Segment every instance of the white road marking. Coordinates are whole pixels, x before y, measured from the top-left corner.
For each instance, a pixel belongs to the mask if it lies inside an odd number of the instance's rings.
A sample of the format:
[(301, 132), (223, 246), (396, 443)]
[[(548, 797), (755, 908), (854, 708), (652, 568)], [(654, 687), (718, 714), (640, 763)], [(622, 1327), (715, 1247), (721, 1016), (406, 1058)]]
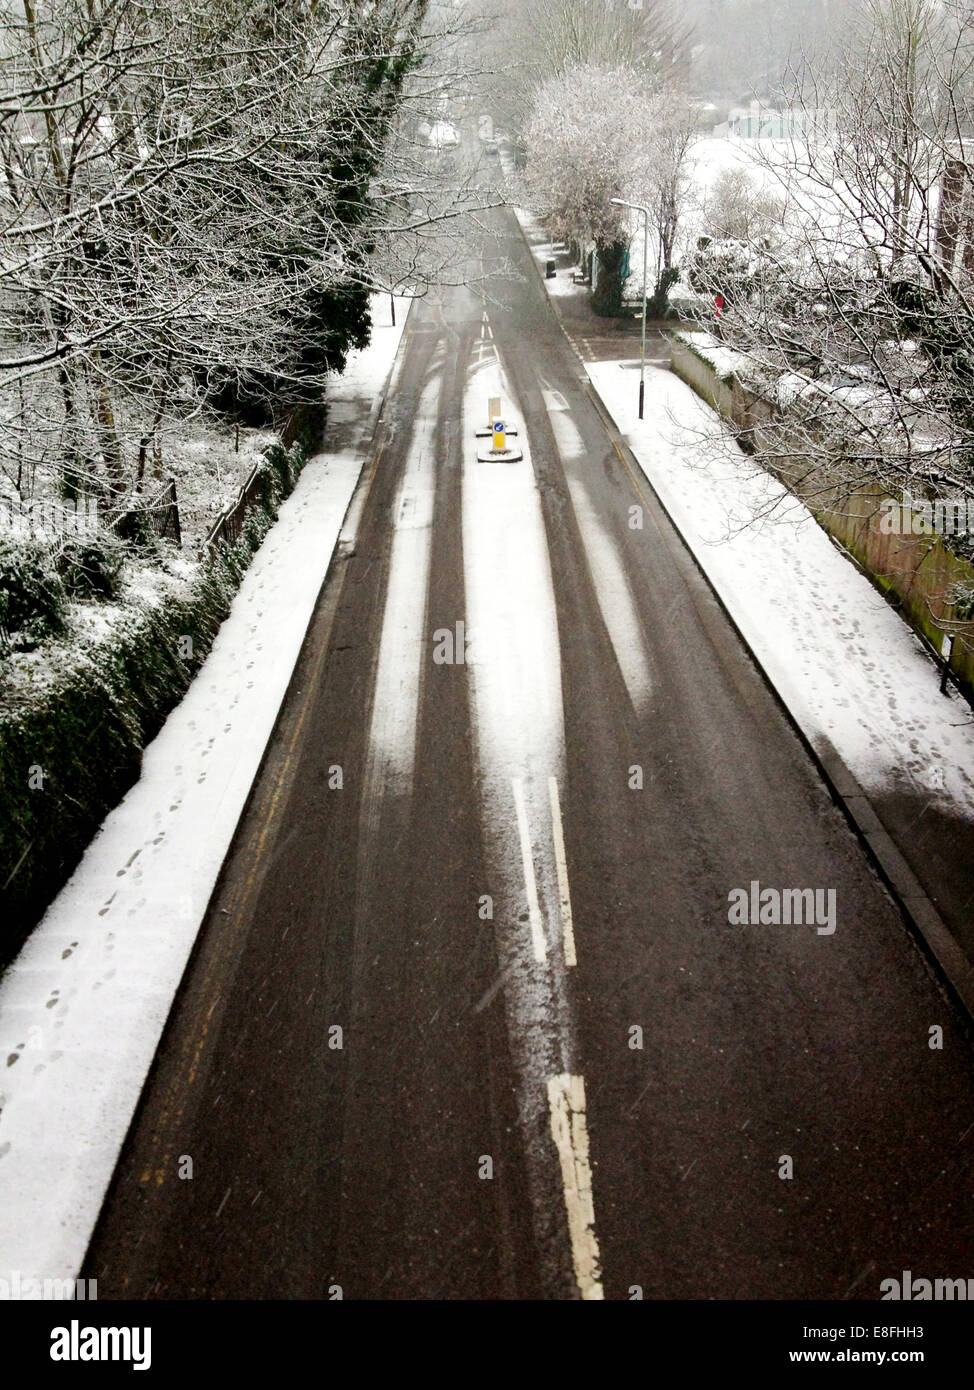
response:
[(549, 792), (559, 892), (564, 954), (566, 966), (574, 967), (577, 963), (569, 882), (557, 778), (549, 777)]
[(521, 847), (522, 864), (527, 894), (532, 941), (535, 960), (540, 963), (546, 959), (546, 945), (539, 903), (522, 780), (516, 777), (512, 782)]
[(549, 412), (556, 411), (568, 411), (570, 408), (566, 399), (563, 394), (550, 388), (542, 388), (542, 394), (545, 401), (546, 408)]
[(594, 1227), (595, 1220), (586, 1115), (584, 1080), (583, 1076), (564, 1073), (549, 1078), (547, 1085), (552, 1137), (558, 1150), (576, 1281), (584, 1301), (604, 1300), (599, 1250)]
[[(562, 927), (565, 956), (555, 940), (570, 908), (560, 816), (551, 810), (552, 781), (565, 783), (565, 743), (558, 619), (543, 510), (526, 427), (520, 424), (524, 459), (498, 467), (477, 463), (472, 438), (487, 399), (500, 395), (516, 420), (524, 418), (493, 344), (469, 371), (463, 414), (464, 463), (462, 476), (464, 589), (470, 630), (476, 634), (478, 657), (468, 674), (477, 766), (481, 776), (483, 831), (488, 880), (517, 905), (497, 923), (498, 980), (515, 1071), (519, 1122), (522, 1126), (527, 1184), (540, 1238), (553, 1218), (562, 1231), (558, 1185), (571, 1232), (572, 1261), (583, 1297), (602, 1298), (591, 1220), (591, 1183), (587, 1180), (585, 1122), (567, 1089), (557, 1081), (549, 1102), (549, 1077), (571, 1077), (578, 1053), (566, 962), (572, 949)], [(509, 920), (524, 908), (525, 892), (528, 908), (524, 923)], [(556, 1135), (559, 1168), (548, 1135)]]

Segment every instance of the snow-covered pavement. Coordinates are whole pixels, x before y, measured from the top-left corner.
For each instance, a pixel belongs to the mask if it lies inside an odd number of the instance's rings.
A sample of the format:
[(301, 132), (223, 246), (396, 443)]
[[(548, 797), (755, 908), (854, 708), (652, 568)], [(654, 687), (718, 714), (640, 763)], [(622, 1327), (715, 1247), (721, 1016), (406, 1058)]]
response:
[[(645, 420), (637, 420), (637, 373), (616, 363), (586, 363), (589, 378), (737, 625), (811, 743), (829, 740), (866, 792), (887, 792), (909, 780), (919, 795), (974, 821), (974, 714), (960, 697), (939, 695), (937, 667), (906, 624), (793, 497), (745, 456), (729, 435), (716, 440), (714, 413), (674, 374), (651, 367), (647, 370)], [(742, 524), (779, 497), (786, 503), (777, 515), (751, 525)]]
[[(405, 324), (408, 300), (398, 304), (397, 325), (376, 327), (370, 348), (354, 354), (333, 392), (329, 432), (343, 447), (313, 457), (255, 557), (210, 653), (191, 688), (144, 754), (142, 777), (104, 823), (75, 872), (0, 984), (0, 1279), (62, 1279), (76, 1276), (140, 1093), (216, 881), (270, 737), (358, 480)], [(388, 324), (388, 297), (375, 307), (377, 324)]]

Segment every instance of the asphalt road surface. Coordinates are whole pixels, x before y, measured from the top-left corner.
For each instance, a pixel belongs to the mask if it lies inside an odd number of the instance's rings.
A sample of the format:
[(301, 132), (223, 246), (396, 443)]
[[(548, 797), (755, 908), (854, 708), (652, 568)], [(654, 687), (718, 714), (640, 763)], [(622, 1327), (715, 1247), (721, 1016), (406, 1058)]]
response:
[[(476, 256), (486, 280), (413, 305), (398, 378), (360, 488), (357, 539), (333, 563), (275, 736), (203, 929), (88, 1255), (101, 1298), (634, 1298), (877, 1299), (882, 1278), (974, 1276), (974, 1070), (965, 1029), (797, 738), (629, 457), (591, 399), (510, 211), (496, 212)], [(730, 923), (729, 894), (760, 888), (819, 890), (820, 915), (804, 925)], [(521, 461), (477, 463), (475, 433), (494, 393), (518, 428)]]

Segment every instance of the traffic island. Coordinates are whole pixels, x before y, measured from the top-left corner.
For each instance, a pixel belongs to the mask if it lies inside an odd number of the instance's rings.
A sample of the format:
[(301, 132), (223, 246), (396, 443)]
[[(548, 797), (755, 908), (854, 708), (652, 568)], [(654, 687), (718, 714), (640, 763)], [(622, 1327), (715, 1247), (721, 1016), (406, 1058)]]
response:
[(516, 462), (522, 460), (524, 456), (523, 451), (517, 443), (510, 438), (517, 435), (517, 430), (508, 428), (502, 436), (504, 444), (497, 448), (494, 430), (476, 430), (477, 446), (477, 460), (481, 462)]
[(510, 438), (517, 436), (517, 429), (508, 426), (497, 416), (500, 406), (500, 400), (495, 398), (490, 401), (492, 422), (489, 427), (476, 430), (475, 435), (478, 441), (477, 458), (479, 462), (515, 462), (524, 459), (523, 451), (517, 443), (512, 443)]

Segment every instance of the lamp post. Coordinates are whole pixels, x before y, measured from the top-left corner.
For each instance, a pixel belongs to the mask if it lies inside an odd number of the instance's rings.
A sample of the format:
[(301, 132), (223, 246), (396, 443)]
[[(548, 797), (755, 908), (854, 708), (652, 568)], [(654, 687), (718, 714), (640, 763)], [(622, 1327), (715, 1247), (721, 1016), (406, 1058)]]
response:
[(627, 202), (618, 198), (611, 198), (611, 203), (639, 212), (643, 215), (644, 236), (641, 342), (639, 393), (638, 418), (642, 421), (644, 414), (645, 351), (646, 343), (647, 283), (649, 210), (646, 206)]

